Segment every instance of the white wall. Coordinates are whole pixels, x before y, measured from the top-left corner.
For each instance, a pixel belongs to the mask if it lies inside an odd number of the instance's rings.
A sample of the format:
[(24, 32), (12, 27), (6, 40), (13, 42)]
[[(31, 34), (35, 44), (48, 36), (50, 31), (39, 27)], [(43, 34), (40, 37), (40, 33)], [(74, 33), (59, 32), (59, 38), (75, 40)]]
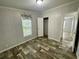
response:
[[(0, 6), (0, 52), (2, 52), (6, 50), (16, 46), (24, 42), (25, 42), (30, 39), (37, 37), (37, 17), (39, 16), (38, 13), (30, 11), (26, 11), (12, 8), (4, 7)], [(32, 32), (33, 34), (32, 35), (25, 38), (24, 39), (22, 29), (21, 18), (21, 14), (31, 15), (32, 17)]]
[(63, 25), (64, 15), (70, 13), (77, 11), (77, 10), (79, 6), (79, 1), (75, 1), (77, 2), (73, 2), (59, 6), (55, 8), (53, 8), (43, 12), (43, 17), (49, 17), (49, 19), (48, 23), (49, 21), (48, 26), (48, 36), (50, 39), (54, 39), (53, 38), (57, 40), (58, 41), (60, 41), (61, 36), (62, 38)]

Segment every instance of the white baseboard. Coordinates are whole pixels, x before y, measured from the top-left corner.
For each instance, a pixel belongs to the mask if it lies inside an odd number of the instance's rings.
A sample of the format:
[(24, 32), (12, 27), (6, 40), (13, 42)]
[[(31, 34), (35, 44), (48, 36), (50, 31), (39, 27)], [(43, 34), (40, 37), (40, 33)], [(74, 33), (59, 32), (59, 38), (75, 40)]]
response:
[(10, 47), (0, 51), (0, 53), (4, 52), (15, 47), (27, 42), (33, 39), (37, 38), (38, 37), (33, 37), (25, 41), (20, 43), (21, 44), (14, 45)]

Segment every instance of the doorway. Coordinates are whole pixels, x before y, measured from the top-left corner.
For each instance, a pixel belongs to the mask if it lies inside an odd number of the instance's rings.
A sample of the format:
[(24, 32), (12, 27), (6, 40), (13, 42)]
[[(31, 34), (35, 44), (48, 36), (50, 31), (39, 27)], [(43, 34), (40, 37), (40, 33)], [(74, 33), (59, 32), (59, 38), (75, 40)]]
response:
[(43, 25), (44, 33), (43, 33), (45, 38), (46, 36), (48, 39), (48, 17), (44, 17), (46, 18), (43, 18)]

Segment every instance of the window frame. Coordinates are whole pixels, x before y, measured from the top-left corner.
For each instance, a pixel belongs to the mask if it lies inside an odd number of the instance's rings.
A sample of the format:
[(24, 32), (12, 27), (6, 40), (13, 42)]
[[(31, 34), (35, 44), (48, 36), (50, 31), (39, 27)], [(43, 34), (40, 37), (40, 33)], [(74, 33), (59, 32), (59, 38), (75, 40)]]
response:
[[(24, 37), (32, 36), (32, 17), (30, 16), (25, 15), (21, 15), (21, 17), (22, 29), (23, 37), (26, 38)], [(31, 28), (30, 31), (31, 29), (31, 33), (27, 35), (24, 34), (23, 26), (23, 22), (22, 21), (25, 20), (30, 20), (31, 22), (31, 27), (28, 28)], [(27, 19), (23, 19), (23, 17), (25, 18)]]

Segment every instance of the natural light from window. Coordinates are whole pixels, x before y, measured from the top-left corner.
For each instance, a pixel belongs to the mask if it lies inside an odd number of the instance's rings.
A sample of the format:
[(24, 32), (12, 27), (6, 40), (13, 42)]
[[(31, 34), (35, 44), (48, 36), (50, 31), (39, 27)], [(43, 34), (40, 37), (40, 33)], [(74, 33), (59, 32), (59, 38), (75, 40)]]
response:
[(24, 37), (31, 35), (32, 35), (32, 22), (31, 17), (22, 16), (21, 19), (22, 17), (22, 22), (23, 34)]

